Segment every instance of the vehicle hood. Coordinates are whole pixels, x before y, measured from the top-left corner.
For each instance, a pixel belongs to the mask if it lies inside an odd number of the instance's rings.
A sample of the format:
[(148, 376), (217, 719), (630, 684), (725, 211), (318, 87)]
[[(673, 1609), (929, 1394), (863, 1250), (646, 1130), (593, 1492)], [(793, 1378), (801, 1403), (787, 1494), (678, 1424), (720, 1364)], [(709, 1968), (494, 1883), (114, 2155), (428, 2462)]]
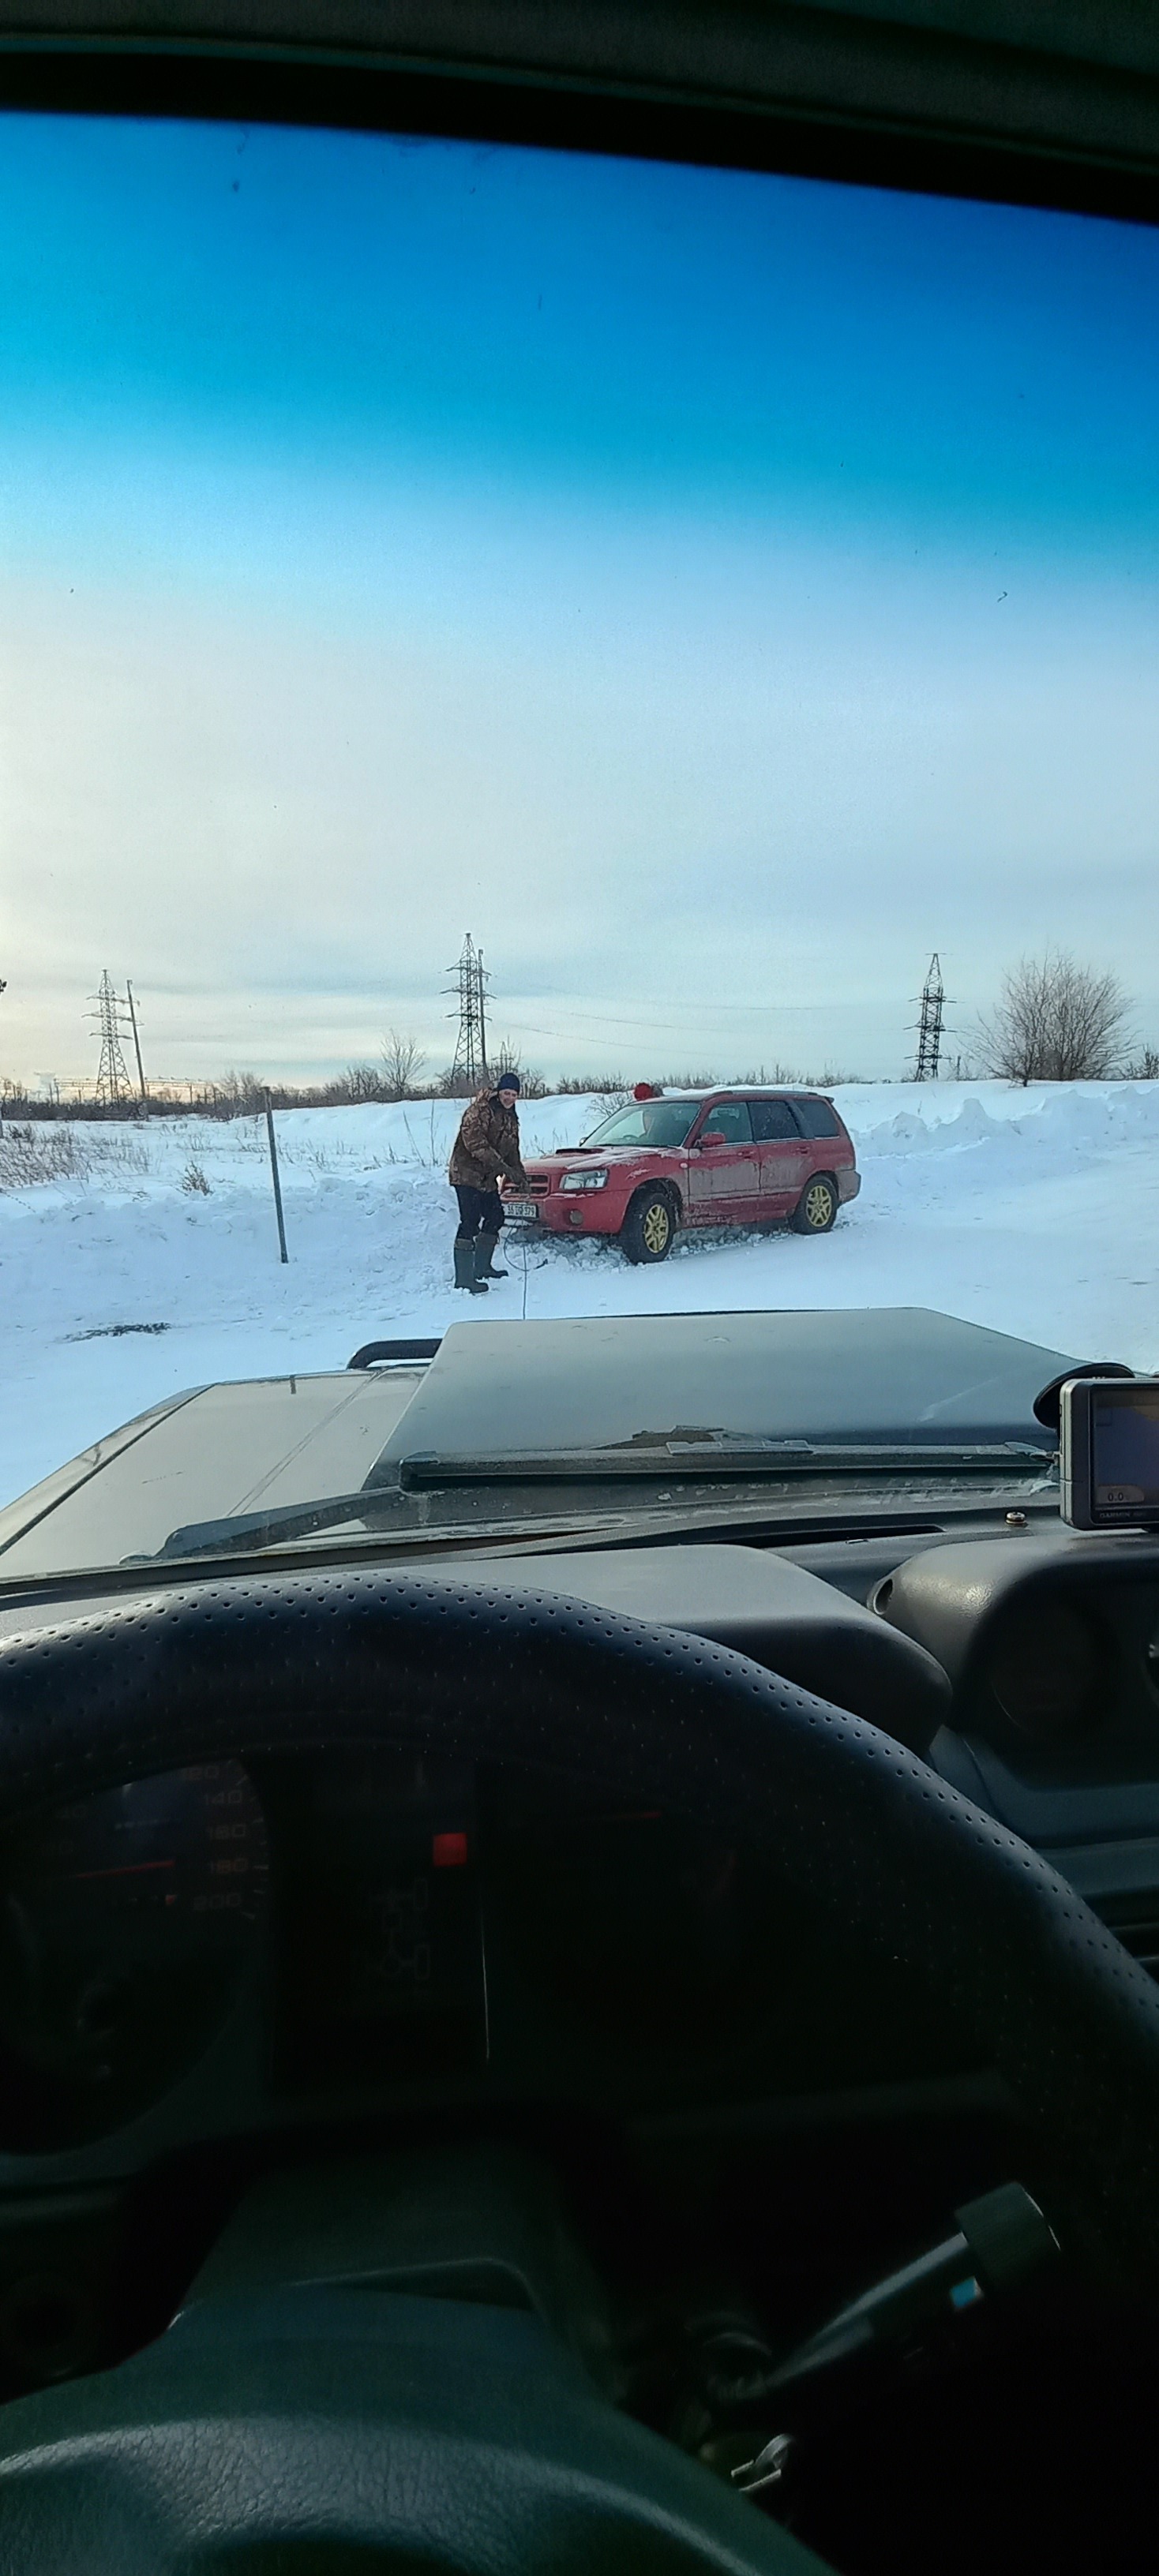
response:
[(154, 1556), (173, 1530), (228, 1515), (309, 1502), (391, 1481), (402, 1461), (419, 1457), (508, 1459), (581, 1449), (639, 1450), (688, 1436), (954, 1446), (966, 1442), (1032, 1441), (1048, 1452), (1055, 1444), (1032, 1418), (1034, 1393), (1069, 1364), (1065, 1354), (926, 1310), (905, 1308), (561, 1319), (529, 1322), (473, 1319), (450, 1328), (431, 1364), (218, 1384), (177, 1395), (96, 1444), (0, 1513), (0, 1584)]
[[(642, 1144), (634, 1146), (584, 1146), (556, 1149), (524, 1158), (524, 1166), (528, 1173), (551, 1171), (579, 1164), (597, 1164), (601, 1166), (636, 1165), (644, 1158), (666, 1159), (686, 1153), (687, 1147)], [(513, 1185), (514, 1194), (518, 1195), (517, 1187)]]

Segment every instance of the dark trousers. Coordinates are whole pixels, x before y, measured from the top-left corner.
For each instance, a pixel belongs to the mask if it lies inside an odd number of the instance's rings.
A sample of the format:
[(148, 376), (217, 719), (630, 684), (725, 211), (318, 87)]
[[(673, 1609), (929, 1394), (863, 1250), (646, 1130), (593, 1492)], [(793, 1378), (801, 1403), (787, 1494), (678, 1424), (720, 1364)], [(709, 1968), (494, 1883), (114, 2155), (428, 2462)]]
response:
[(471, 1186), (455, 1184), (460, 1216), (456, 1239), (470, 1241), (477, 1235), (497, 1235), (504, 1221), (503, 1206), (497, 1191), (484, 1191)]

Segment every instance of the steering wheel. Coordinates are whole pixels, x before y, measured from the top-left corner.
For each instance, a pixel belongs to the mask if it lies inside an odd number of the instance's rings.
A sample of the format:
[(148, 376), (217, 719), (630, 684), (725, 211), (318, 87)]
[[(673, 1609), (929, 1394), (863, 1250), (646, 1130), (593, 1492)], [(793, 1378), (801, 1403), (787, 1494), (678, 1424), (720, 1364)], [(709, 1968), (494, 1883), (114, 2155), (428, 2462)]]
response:
[[(1036, 1855), (885, 1735), (724, 1648), (542, 1593), (360, 1570), (219, 1580), (132, 1598), (66, 1624), (33, 1627), (0, 1643), (0, 1822), (154, 1770), (254, 1751), (392, 1742), (449, 1756), (528, 1764), (698, 1817), (758, 1848), (784, 1888), (821, 1905), (832, 1927), (916, 1976), (973, 2030), (1028, 2120), (1050, 2139), (1072, 2237), (1139, 2288), (1159, 2285), (1159, 1991), (1070, 1888)], [(803, 2570), (819, 2562), (690, 2459), (615, 2411), (533, 2316), (436, 2300), (297, 2290), (206, 2303), (119, 2367), (12, 2403), (0, 2413), (0, 2527), (5, 2563), (38, 2572), (290, 2569), (460, 2570), (462, 2576), (605, 2571)]]

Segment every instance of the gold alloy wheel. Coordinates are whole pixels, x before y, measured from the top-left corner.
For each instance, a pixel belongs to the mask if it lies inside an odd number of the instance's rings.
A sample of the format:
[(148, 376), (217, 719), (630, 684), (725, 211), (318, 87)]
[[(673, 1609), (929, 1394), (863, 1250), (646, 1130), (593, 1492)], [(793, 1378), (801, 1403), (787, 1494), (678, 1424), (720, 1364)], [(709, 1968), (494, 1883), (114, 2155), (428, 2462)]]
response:
[(649, 1205), (644, 1212), (642, 1224), (642, 1237), (646, 1249), (654, 1258), (663, 1255), (667, 1250), (672, 1230), (670, 1213), (664, 1201), (658, 1200)]
[(833, 1192), (827, 1182), (816, 1182), (807, 1189), (805, 1199), (805, 1215), (807, 1224), (814, 1230), (825, 1230), (830, 1223), (834, 1212)]

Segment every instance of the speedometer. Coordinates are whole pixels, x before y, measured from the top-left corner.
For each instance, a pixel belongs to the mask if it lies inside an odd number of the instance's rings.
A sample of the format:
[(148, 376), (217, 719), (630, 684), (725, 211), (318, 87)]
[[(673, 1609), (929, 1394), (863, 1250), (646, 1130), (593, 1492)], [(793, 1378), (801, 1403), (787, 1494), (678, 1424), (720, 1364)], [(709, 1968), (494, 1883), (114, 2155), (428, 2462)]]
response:
[(0, 2041), (6, 2062), (0, 2070), (0, 2140), (11, 2146), (58, 2144), (114, 2126), (155, 2098), (199, 2055), (226, 2011), (251, 1948), (267, 1887), (266, 1823), (254, 1787), (240, 1764), (226, 1762), (187, 1768), (100, 1793), (12, 1830), (0, 1845)]

